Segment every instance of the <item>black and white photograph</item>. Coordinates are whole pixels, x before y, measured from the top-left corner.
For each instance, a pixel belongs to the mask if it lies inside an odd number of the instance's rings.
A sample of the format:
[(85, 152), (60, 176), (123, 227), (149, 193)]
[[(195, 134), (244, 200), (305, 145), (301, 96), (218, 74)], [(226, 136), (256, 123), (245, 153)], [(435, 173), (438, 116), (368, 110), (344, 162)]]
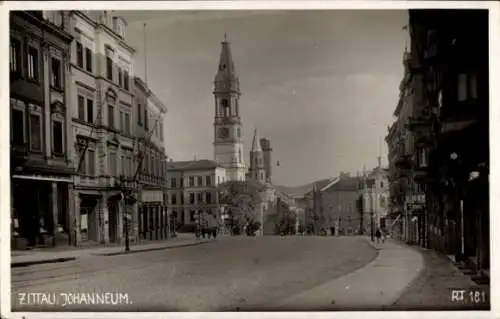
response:
[(498, 4), (485, 2), (454, 7), (427, 8), (422, 6), (391, 8), (268, 8), (258, 0), (255, 8), (238, 8), (237, 1), (228, 1), (220, 7), (156, 8), (133, 1), (135, 8), (127, 8), (127, 2), (97, 2), (69, 9), (56, 2), (32, 9), (20, 2), (8, 4), (9, 74), (9, 109), (2, 121), (10, 135), (10, 156), (2, 187), (2, 254), (10, 283), (5, 318), (35, 318), (34, 313), (53, 313), (53, 318), (91, 312), (97, 317), (113, 312), (319, 312), (384, 311), (387, 315), (396, 312), (442, 311), (476, 311), (475, 319), (492, 313), (490, 269), (494, 268), (490, 210), (490, 123), (492, 108), (492, 11), (498, 19)]

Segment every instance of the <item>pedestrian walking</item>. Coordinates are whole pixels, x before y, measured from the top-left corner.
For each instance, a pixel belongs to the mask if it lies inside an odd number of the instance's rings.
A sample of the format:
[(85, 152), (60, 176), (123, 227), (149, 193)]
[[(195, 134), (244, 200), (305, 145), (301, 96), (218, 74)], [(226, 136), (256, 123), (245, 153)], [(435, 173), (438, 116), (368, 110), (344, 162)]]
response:
[(380, 244), (381, 236), (382, 235), (380, 229), (377, 229), (376, 234), (377, 240), (377, 244)]

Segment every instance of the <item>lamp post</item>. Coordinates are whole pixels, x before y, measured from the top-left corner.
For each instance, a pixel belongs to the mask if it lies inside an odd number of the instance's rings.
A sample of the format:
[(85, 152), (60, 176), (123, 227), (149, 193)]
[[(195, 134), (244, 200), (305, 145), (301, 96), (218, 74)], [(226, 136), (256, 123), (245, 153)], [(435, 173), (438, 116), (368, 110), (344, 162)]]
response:
[(124, 219), (125, 237), (125, 252), (129, 252), (130, 250), (129, 236), (128, 221), (129, 218), (128, 213), (126, 209), (126, 205), (125, 201), (126, 197), (124, 193), (124, 191), (121, 192), (121, 197), (122, 207), (124, 215)]

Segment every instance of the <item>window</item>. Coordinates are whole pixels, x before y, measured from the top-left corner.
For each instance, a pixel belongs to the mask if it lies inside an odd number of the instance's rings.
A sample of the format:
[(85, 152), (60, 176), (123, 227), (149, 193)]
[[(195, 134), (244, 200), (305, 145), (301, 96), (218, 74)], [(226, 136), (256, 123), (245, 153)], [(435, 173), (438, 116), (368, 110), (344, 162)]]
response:
[(39, 77), (39, 67), (38, 50), (35, 48), (30, 46), (28, 49), (28, 77), (29, 79), (38, 81)]
[(137, 114), (138, 118), (138, 122), (140, 126), (142, 123), (142, 109), (141, 104), (138, 104), (138, 112)]
[(20, 61), (21, 63), (20, 55), (21, 45), (20, 41), (19, 41), (15, 39), (11, 39), (10, 46), (10, 71), (13, 72), (19, 72), (20, 70)]
[(241, 129), (239, 128), (237, 128), (237, 137), (240, 138), (241, 136)]
[(190, 218), (191, 222), (194, 222), (195, 220), (195, 215), (196, 215), (195, 211), (190, 211)]
[(109, 172), (111, 176), (116, 176), (118, 175), (117, 162), (117, 156), (116, 152), (110, 152), (109, 155)]
[(31, 113), (33, 114), (30, 114), (30, 139), (31, 141), (30, 146), (31, 150), (36, 151), (42, 151), (41, 146), (41, 116), (38, 114)]
[(108, 80), (113, 81), (113, 62), (110, 56), (107, 56), (106, 59), (106, 76)]
[(79, 120), (84, 121), (85, 119), (85, 100), (84, 96), (80, 95), (78, 95), (78, 118)]
[(223, 109), (223, 113), (224, 117), (229, 117), (230, 115), (230, 110), (229, 103), (227, 99), (223, 99), (221, 103), (221, 105)]
[(190, 204), (195, 204), (195, 194), (193, 193), (188, 194), (190, 195)]
[(90, 48), (85, 48), (86, 67), (86, 69), (88, 72), (92, 72), (93, 67), (92, 62), (93, 64), (92, 53), (92, 52)]
[(10, 99), (11, 107), (11, 116), (12, 116), (11, 120), (12, 138), (14, 145), (19, 146), (23, 146), (25, 143), (25, 106), (24, 102), (14, 99)]
[(125, 114), (125, 131), (128, 135), (129, 134), (131, 133), (130, 128), (131, 130), (130, 119), (130, 114), (126, 113)]
[(202, 176), (198, 176), (197, 179), (197, 186), (202, 186), (203, 182), (203, 178)]
[(207, 204), (211, 204), (211, 199), (212, 201), (211, 197), (211, 193), (209, 192), (208, 192), (206, 194), (206, 202)]
[(53, 152), (57, 154), (63, 154), (64, 150), (63, 149), (63, 125), (61, 122), (57, 121), (53, 121), (52, 123), (53, 127)]
[(184, 202), (184, 194), (181, 193), (180, 196), (180, 204), (182, 204), (183, 206)]
[(120, 110), (119, 113), (119, 123), (120, 121), (119, 125), (120, 131), (124, 132), (124, 115), (123, 111)]
[(470, 99), (477, 99), (477, 78), (475, 74), (467, 74), (463, 73), (458, 75), (458, 100), (460, 101), (464, 101)]
[(148, 113), (146, 107), (144, 109), (144, 124), (145, 130), (148, 130), (149, 123), (148, 122)]
[(77, 60), (77, 66), (81, 68), (83, 68), (84, 67), (83, 48), (82, 44), (80, 42), (76, 42), (76, 46)]
[(171, 186), (172, 188), (176, 188), (177, 187), (176, 182), (176, 178), (175, 177), (171, 179)]
[(120, 87), (122, 87), (122, 69), (120, 68), (118, 68), (118, 82)]
[(194, 178), (195, 177), (191, 176), (189, 178), (189, 185), (190, 187), (194, 187)]
[(182, 188), (184, 185), (184, 178), (181, 177), (180, 179), (179, 186)]
[(198, 203), (202, 203), (203, 201), (203, 193), (198, 193), (197, 196), (197, 201)]
[(91, 99), (87, 99), (87, 122), (89, 123), (93, 123), (94, 121), (94, 117), (93, 113), (94, 109), (93, 100)]
[(88, 149), (87, 151), (88, 163), (88, 168), (87, 172), (89, 176), (95, 176), (95, 151), (91, 149)]
[(109, 104), (108, 105), (108, 124), (109, 128), (115, 129), (114, 114), (114, 106)]
[(125, 175), (126, 173), (126, 166), (125, 157), (122, 151), (122, 154), (120, 156), (120, 160), (121, 166), (120, 175)]
[(175, 205), (176, 203), (177, 205), (176, 200), (176, 194), (172, 194), (171, 197), (171, 204)]
[(124, 76), (123, 80), (124, 84), (124, 89), (128, 91), (129, 89), (129, 75), (127, 71), (124, 71)]
[(62, 75), (61, 62), (59, 59), (52, 57), (51, 62), (51, 72), (52, 70), (51, 79), (51, 84), (54, 88), (61, 89), (62, 87)]
[(211, 185), (211, 176), (206, 176), (206, 185), (209, 186)]

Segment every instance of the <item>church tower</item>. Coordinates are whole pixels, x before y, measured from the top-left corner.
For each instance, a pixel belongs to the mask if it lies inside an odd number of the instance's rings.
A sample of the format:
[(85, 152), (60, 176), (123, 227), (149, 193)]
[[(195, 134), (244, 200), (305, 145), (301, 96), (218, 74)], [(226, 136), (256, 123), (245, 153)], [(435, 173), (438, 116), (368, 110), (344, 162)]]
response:
[(239, 99), (241, 95), (239, 83), (231, 53), (230, 44), (227, 40), (226, 34), (222, 45), (217, 74), (214, 81), (214, 97), (215, 109), (214, 132), (214, 155), (215, 159), (220, 165), (226, 169), (227, 180), (245, 180), (245, 172), (242, 125), (240, 116)]
[(255, 128), (254, 134), (251, 151), (250, 152), (250, 160), (249, 177), (255, 181), (262, 184), (266, 183), (267, 180), (264, 159), (264, 153), (261, 147), (260, 142), (257, 131)]

